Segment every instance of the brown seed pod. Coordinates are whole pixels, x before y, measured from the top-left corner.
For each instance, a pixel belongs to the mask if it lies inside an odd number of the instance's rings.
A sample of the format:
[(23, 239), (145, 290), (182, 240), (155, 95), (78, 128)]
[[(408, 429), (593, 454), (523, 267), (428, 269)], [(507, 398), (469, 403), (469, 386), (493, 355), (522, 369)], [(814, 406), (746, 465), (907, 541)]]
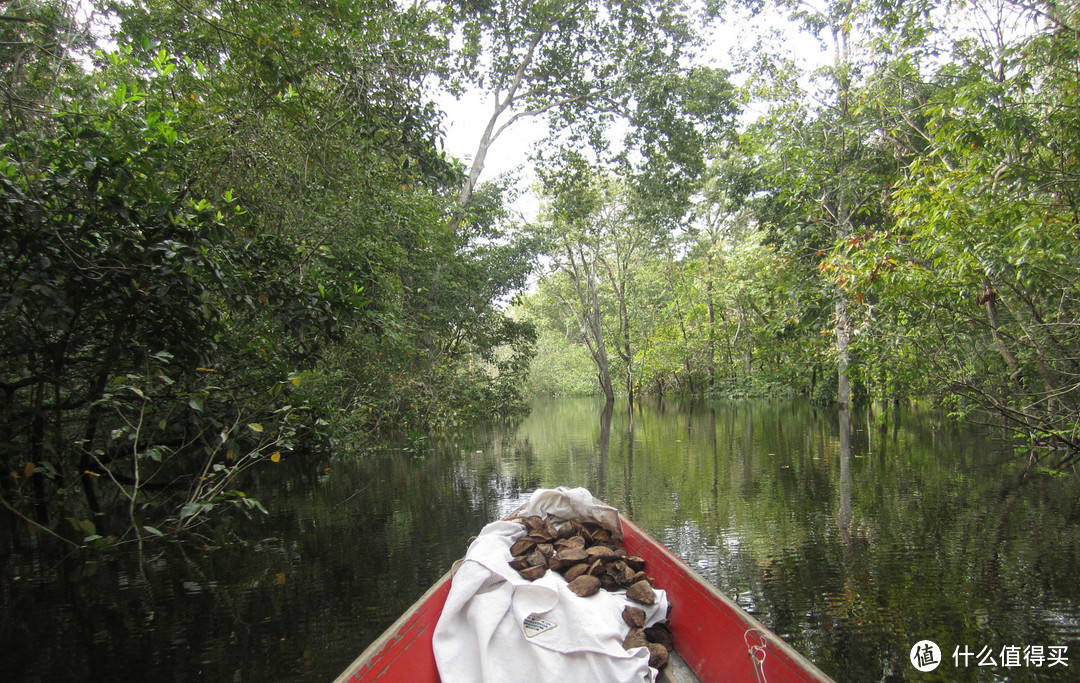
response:
[(613, 551), (605, 546), (598, 546), (589, 547), (586, 552), (587, 552), (590, 558), (603, 560), (604, 562), (615, 560), (617, 557)]
[(582, 534), (586, 539), (589, 545), (607, 542), (610, 538), (610, 533), (600, 525), (593, 523), (587, 523), (583, 525)]
[(588, 574), (598, 577), (605, 572), (606, 567), (604, 565), (602, 560), (596, 559), (589, 565)]
[(577, 595), (581, 597), (588, 597), (598, 592), (600, 588), (600, 581), (597, 577), (586, 574), (578, 577), (568, 584), (568, 588)]
[(621, 586), (627, 587), (633, 584), (635, 573), (623, 561), (618, 561), (609, 565), (609, 570)]
[(566, 548), (568, 549), (558, 551), (557, 556), (565, 567), (580, 562), (584, 562), (590, 559), (585, 549), (579, 548)]
[(574, 548), (585, 549), (585, 539), (579, 535), (578, 536), (574, 536), (564, 539), (560, 539), (554, 542), (554, 546), (558, 549), (565, 548)]
[(649, 666), (658, 670), (662, 669), (667, 665), (669, 657), (668, 650), (662, 645), (655, 643), (648, 643), (647, 646), (650, 653)]
[(632, 627), (622, 643), (623, 648), (629, 650), (638, 647), (647, 647), (648, 643), (644, 634), (644, 630), (641, 628), (636, 628)]
[(520, 520), (527, 530), (527, 533), (534, 533), (545, 526), (545, 522), (540, 516), (532, 516), (526, 517)]
[(533, 549), (526, 557), (526, 560), (530, 566), (542, 566), (546, 569), (548, 562), (547, 558), (537, 549)]
[(645, 560), (639, 557), (635, 556), (628, 556), (624, 559), (628, 566), (629, 566), (637, 572), (644, 571), (645, 565)]
[(620, 587), (617, 580), (610, 574), (605, 572), (599, 575), (599, 578), (601, 582), (601, 587), (606, 590), (613, 591), (619, 589)]
[(652, 585), (654, 580), (649, 576), (643, 572), (639, 571), (633, 576), (632, 583), (636, 583), (640, 581), (645, 581)]
[(612, 535), (610, 530), (598, 525), (593, 531), (592, 529), (591, 537), (595, 543), (604, 543), (602, 544), (610, 543), (612, 539)]
[(628, 605), (624, 609), (622, 615), (623, 621), (632, 628), (644, 628), (646, 614), (643, 609)]
[(642, 604), (651, 605), (656, 602), (656, 595), (650, 584), (646, 581), (638, 581), (628, 588), (626, 594), (627, 598), (631, 600)]
[(522, 556), (523, 557), (517, 557), (513, 559), (509, 562), (510, 567), (514, 569), (519, 571), (526, 568), (530, 566), (526, 557)]
[(552, 557), (555, 553), (554, 547), (549, 543), (543, 543), (536, 546), (537, 550), (546, 557), (548, 558)]
[(589, 565), (585, 563), (579, 563), (572, 566), (564, 572), (564, 577), (569, 583), (581, 575), (585, 575), (589, 567)]
[(576, 533), (573, 524), (569, 522), (564, 522), (557, 530), (557, 534), (559, 539), (567, 539), (571, 537)]
[(669, 652), (675, 649), (673, 643), (672, 634), (668, 625), (666, 622), (659, 622), (649, 627), (645, 628), (645, 633), (646, 639), (650, 642), (657, 643), (664, 646)]
[(536, 545), (536, 541), (528, 537), (523, 537), (515, 542), (510, 549), (511, 555), (516, 556), (520, 556), (525, 554), (532, 550)]
[(524, 578), (530, 581), (534, 581), (544, 575), (547, 570), (547, 566), (531, 566), (519, 571), (519, 574)]

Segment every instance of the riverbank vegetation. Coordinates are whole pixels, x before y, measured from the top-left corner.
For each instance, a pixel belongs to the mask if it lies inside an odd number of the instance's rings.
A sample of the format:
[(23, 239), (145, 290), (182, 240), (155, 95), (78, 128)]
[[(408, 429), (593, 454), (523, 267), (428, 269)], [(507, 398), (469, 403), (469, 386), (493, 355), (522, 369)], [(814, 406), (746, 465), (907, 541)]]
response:
[(80, 23), (66, 4), (10, 3), (4, 11), (2, 192), (3, 258), (2, 427), (5, 508), (62, 536), (102, 543), (190, 529), (222, 509), (259, 509), (242, 491), (242, 470), (327, 448), (343, 449), (389, 430), (419, 431), (457, 425), (474, 417), (522, 410), (517, 385), (532, 342), (532, 328), (500, 314), (494, 303), (523, 284), (532, 259), (528, 242), (514, 237), (495, 189), (482, 189), (466, 208), (455, 204), (464, 168), (440, 150), (439, 112), (420, 94), (444, 19), (439, 11), (378, 2), (311, 5), (304, 3), (117, 3), (98, 22)]
[[(456, 3), (163, 1), (83, 3), (18, 0), (0, 12), (0, 306), (0, 449), (3, 507), (14, 521), (68, 543), (104, 545), (196, 530), (210, 537), (228, 532), (226, 512), (261, 510), (242, 488), (245, 469), (375, 442), (390, 432), (413, 435), (525, 410), (526, 393), (677, 394), (718, 397), (800, 392), (839, 401), (935, 396), (959, 415), (995, 419), (1071, 457), (1079, 452), (1080, 298), (1078, 212), (1080, 16), (1072, 5), (1055, 3), (735, 3), (693, 7), (665, 0)], [(829, 45), (833, 60), (806, 73), (763, 34), (725, 71), (706, 61), (696, 48), (736, 12), (787, 17)], [(478, 182), (486, 160), (519, 121), (541, 116), (552, 130), (535, 155), (544, 207), (536, 221), (515, 214), (511, 181)], [(437, 92), (484, 92), (496, 103), (469, 165), (444, 153)]]
[[(538, 323), (542, 369), (560, 365), (544, 354), (592, 360), (596, 393), (701, 395), (717, 397), (798, 393), (846, 405), (857, 398), (895, 403), (930, 396), (960, 417), (1003, 425), (1031, 444), (1057, 451), (1056, 462), (1070, 463), (1080, 451), (1080, 268), (1077, 198), (1077, 97), (1080, 14), (1072, 3), (1038, 2), (906, 3), (780, 3), (776, 6), (828, 47), (829, 58), (812, 70), (800, 69), (789, 53), (768, 49), (769, 35), (746, 51), (739, 96), (760, 114), (710, 149), (709, 164), (689, 202), (666, 216), (676, 229), (657, 229), (655, 216), (634, 202), (642, 188), (611, 164), (586, 175), (569, 163), (549, 174), (542, 228), (558, 234), (537, 291), (522, 301), (523, 316)], [(576, 380), (552, 387), (553, 371), (532, 380), (538, 394), (581, 391)], [(566, 206), (591, 192), (595, 198), (571, 220)], [(566, 178), (587, 176), (579, 187), (567, 187)]]

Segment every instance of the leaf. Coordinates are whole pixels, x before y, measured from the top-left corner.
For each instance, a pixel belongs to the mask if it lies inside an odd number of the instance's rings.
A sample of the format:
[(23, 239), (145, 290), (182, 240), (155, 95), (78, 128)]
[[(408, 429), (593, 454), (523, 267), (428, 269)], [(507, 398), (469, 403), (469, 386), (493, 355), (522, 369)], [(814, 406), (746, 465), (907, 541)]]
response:
[(299, 374), (295, 376), (290, 380), (293, 385), (293, 386), (298, 387), (300, 384), (302, 379), (300, 375)]
[(32, 476), (36, 470), (36, 464), (33, 462), (27, 462), (24, 468), (24, 475), (27, 479)]
[(151, 534), (161, 537), (165, 536), (160, 530), (155, 527), (148, 525), (144, 525), (143, 530)]
[(191, 517), (205, 510), (208, 511), (213, 508), (213, 504), (204, 502), (193, 501), (184, 505), (180, 512), (180, 519)]
[(258, 433), (262, 433), (264, 430), (263, 426), (259, 423), (250, 423), (248, 426), (250, 429)]
[(281, 461), (281, 455), (280, 451), (276, 451), (270, 456), (270, 460), (275, 463), (277, 463)]

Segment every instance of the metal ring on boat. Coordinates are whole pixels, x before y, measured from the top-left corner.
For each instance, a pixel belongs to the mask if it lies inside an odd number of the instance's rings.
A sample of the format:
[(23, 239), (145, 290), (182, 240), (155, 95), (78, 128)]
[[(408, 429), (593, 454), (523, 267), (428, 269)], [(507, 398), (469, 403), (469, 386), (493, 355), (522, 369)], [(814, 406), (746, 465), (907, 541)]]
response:
[[(758, 629), (748, 629), (744, 634), (744, 641), (748, 647), (748, 652), (753, 662), (755, 673), (758, 683), (768, 683), (764, 671), (764, 662), (767, 655), (767, 638), (765, 633)], [(751, 642), (752, 639), (757, 642)]]

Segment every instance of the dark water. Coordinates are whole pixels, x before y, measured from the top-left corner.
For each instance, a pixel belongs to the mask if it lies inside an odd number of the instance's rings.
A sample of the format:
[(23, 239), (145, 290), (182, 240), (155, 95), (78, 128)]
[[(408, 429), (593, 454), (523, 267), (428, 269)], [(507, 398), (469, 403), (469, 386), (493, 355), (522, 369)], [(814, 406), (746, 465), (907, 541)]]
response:
[[(304, 462), (296, 458), (263, 472), (247, 487), (272, 513), (239, 530), (251, 544), (207, 551), (171, 546), (96, 558), (62, 554), (41, 536), (19, 542), (6, 515), (0, 533), (3, 577), (0, 592), (0, 670), (6, 680), (330, 681), (462, 554), (466, 541), (488, 521), (512, 510), (536, 487), (584, 486), (622, 510), (838, 681), (921, 680), (1080, 680), (1080, 484), (1076, 475), (1037, 474), (1019, 485), (1020, 463), (1008, 444), (913, 409), (903, 411), (898, 426), (879, 427), (879, 416), (854, 412), (849, 452), (841, 438), (837, 413), (800, 402), (726, 402), (694, 407), (646, 406), (631, 417), (622, 405), (606, 420), (595, 401), (565, 400), (539, 403), (522, 425), (479, 429), (465, 436), (357, 458)], [(908, 661), (910, 648), (924, 638), (938, 643), (944, 660), (936, 672), (919, 674)], [(1068, 664), (1051, 666), (1055, 652)]]

